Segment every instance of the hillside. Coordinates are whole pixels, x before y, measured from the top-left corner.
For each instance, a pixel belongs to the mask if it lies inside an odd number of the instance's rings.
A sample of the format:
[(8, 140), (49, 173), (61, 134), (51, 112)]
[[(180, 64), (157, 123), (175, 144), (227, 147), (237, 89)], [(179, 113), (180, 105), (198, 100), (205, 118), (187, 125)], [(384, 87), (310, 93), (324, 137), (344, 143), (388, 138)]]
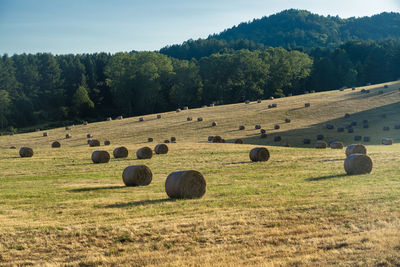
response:
[(341, 17), (323, 16), (317, 15), (305, 10), (300, 10), (290, 9), (270, 16), (252, 20), (251, 22), (244, 22), (225, 30), (221, 33), (210, 35), (207, 39), (189, 40), (181, 45), (173, 45), (162, 48), (159, 52), (173, 57), (189, 59), (193, 57), (198, 58), (202, 56), (208, 56), (207, 51), (215, 53), (223, 51), (227, 49), (256, 49), (264, 46), (281, 47), (288, 49), (300, 48), (309, 51), (314, 48), (336, 48), (349, 41), (358, 40), (370, 40), (379, 41), (390, 38), (396, 39), (400, 37), (400, 13), (383, 13), (368, 17), (342, 19)]
[[(390, 82), (361, 88), (370, 90), (370, 94), (362, 94), (360, 88), (308, 94), (247, 104), (243, 103), (162, 113), (159, 120), (154, 114), (143, 117), (143, 123), (136, 117), (73, 126), (68, 132), (64, 127), (47, 131), (47, 137), (37, 132), (0, 137), (0, 265), (67, 266), (201, 266), (325, 265), (400, 266), (399, 242), (400, 230), (400, 183), (398, 173), (400, 130), (393, 130), (393, 124), (399, 124), (400, 82)], [(354, 135), (371, 136), (371, 142), (367, 144), (367, 152), (374, 164), (371, 174), (347, 176), (343, 169), (344, 149), (313, 149), (316, 133), (323, 133), (326, 140), (342, 140), (346, 145), (351, 143)], [(165, 192), (165, 179), (171, 172), (188, 169), (199, 170), (207, 181), (207, 192), (201, 199), (169, 199)], [(120, 176), (127, 166), (143, 164), (150, 168), (153, 176), (149, 186), (125, 187)], [(140, 147), (151, 146), (175, 135), (177, 142), (169, 145), (169, 154), (155, 155), (150, 159), (138, 160), (135, 153)], [(93, 164), (90, 158), (93, 150), (104, 149), (111, 153), (119, 145), (127, 146), (129, 153), (127, 158), (112, 158), (107, 164)], [(360, 123), (362, 119), (368, 119), (370, 128), (366, 129), (354, 125), (354, 134), (342, 133), (324, 128), (326, 123), (342, 126), (354, 120)], [(268, 162), (251, 162), (248, 155), (254, 144), (268, 145), (271, 156)], [(91, 147), (87, 145), (86, 133), (91, 133), (102, 142), (107, 139), (111, 141), (111, 146)], [(30, 145), (34, 150), (33, 158), (19, 158), (17, 150), (8, 147)], [(229, 143), (207, 143), (207, 136), (219, 134)], [(267, 130), (268, 137), (260, 140), (258, 131), (253, 128), (258, 122)], [(382, 137), (392, 137), (396, 143), (391, 146), (377, 145)], [(61, 148), (49, 148), (53, 140), (61, 141)], [(282, 142), (274, 143), (272, 137), (282, 135)], [(242, 138), (246, 144), (233, 144), (235, 138)], [(302, 145), (303, 138), (311, 138), (311, 145)], [(381, 131), (384, 125), (390, 126), (390, 132)], [(270, 103), (277, 103), (277, 108), (267, 109)], [(272, 130), (274, 124), (280, 124), (282, 129)], [(287, 116), (293, 120), (289, 123), (282, 123)], [(238, 125), (245, 125), (246, 129), (239, 132)], [(66, 132), (72, 134), (72, 139), (65, 139)], [(147, 137), (153, 137), (155, 142), (147, 143)], [(217, 126), (211, 128), (211, 121), (217, 121)], [(204, 117), (202, 122), (195, 121), (198, 116)], [(294, 147), (280, 147), (288, 142)], [(312, 104), (308, 109), (303, 106), (305, 102)], [(350, 113), (349, 120), (343, 117), (346, 112)], [(192, 115), (193, 121), (185, 120)]]

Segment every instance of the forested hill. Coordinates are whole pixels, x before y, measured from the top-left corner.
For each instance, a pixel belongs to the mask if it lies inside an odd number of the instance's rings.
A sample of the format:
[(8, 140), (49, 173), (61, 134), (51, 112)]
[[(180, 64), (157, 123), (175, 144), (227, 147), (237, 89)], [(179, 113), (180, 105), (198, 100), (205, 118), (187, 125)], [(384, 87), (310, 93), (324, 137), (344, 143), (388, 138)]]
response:
[(327, 48), (335, 48), (348, 41), (353, 40), (381, 40), (391, 38), (400, 38), (400, 13), (383, 13), (369, 17), (342, 19), (338, 17), (326, 16), (322, 16), (303, 10), (290, 9), (270, 16), (259, 19), (255, 19), (251, 22), (242, 23), (218, 34), (212, 35), (206, 39), (190, 40), (180, 45), (173, 45), (162, 48), (160, 52), (169, 56), (182, 59), (200, 58), (221, 51), (242, 49), (244, 48), (252, 50), (263, 46), (282, 47), (289, 49), (301, 48), (307, 50), (318, 47)]

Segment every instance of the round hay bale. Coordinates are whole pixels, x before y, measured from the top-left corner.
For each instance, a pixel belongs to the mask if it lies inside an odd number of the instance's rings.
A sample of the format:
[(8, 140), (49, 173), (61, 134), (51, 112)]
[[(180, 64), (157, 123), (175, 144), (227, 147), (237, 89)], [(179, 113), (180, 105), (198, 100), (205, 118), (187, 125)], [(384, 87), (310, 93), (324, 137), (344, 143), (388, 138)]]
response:
[(390, 127), (388, 126), (384, 126), (383, 129), (383, 131), (389, 131), (390, 129)]
[(389, 86), (388, 85), (384, 85), (384, 88), (388, 88)]
[(337, 130), (337, 132), (344, 132), (344, 128), (342, 127), (338, 127)]
[(268, 109), (269, 109), (273, 108), (272, 105), (268, 105)]
[(343, 143), (338, 141), (337, 141), (330, 143), (330, 147), (333, 149), (343, 149), (344, 147)]
[(214, 120), (211, 125), (212, 127), (217, 126), (217, 124)]
[(303, 144), (310, 144), (311, 143), (311, 139), (306, 138), (304, 139), (303, 140)]
[(360, 89), (362, 90), (359, 92), (364, 93), (366, 92), (366, 89)]
[(88, 125), (88, 122), (87, 121), (83, 121), (82, 125), (83, 124), (84, 125)]
[(10, 149), (16, 149), (16, 146), (10, 146), (9, 150)]
[(354, 131), (354, 129), (352, 128), (348, 128), (347, 131), (349, 133), (353, 133)]
[(66, 126), (65, 129), (66, 130), (71, 130), (71, 127), (70, 126)]
[(312, 90), (309, 92), (314, 93), (315, 93), (315, 90)]
[(347, 157), (352, 154), (366, 154), (367, 152), (366, 147), (364, 145), (360, 144), (352, 144), (348, 146), (347, 145), (346, 151), (346, 153), (345, 151)]
[(167, 195), (171, 198), (179, 198), (186, 199), (197, 198), (201, 198), (205, 194), (206, 190), (206, 182), (203, 175), (199, 172), (194, 170), (187, 170), (183, 171), (178, 171), (170, 173), (168, 176), (165, 183), (165, 188)]
[(266, 132), (266, 130), (264, 129), (260, 129), (260, 133), (263, 134), (267, 133)]
[(256, 124), (258, 125), (255, 125), (255, 129), (261, 129), (261, 125), (260, 124)]
[(372, 83), (367, 83), (366, 86), (370, 86), (371, 84)]
[(241, 139), (236, 139), (235, 142), (235, 144), (243, 144), (243, 140)]
[(213, 140), (214, 136), (208, 136), (208, 141), (211, 142)]
[(215, 136), (212, 138), (212, 142), (215, 143), (222, 143), (222, 139), (223, 140), (221, 136)]
[(203, 121), (203, 118), (202, 117), (198, 117), (197, 120), (197, 121), (201, 122), (199, 121)]
[(182, 111), (181, 110), (179, 107), (177, 110), (176, 108), (176, 111), (177, 113)]
[(282, 140), (281, 136), (274, 136), (274, 142), (280, 142)]
[(105, 140), (104, 143), (105, 147), (106, 146), (110, 145), (110, 141), (109, 140)]
[(350, 118), (350, 114), (349, 113), (345, 113), (344, 118)]
[(91, 158), (94, 164), (95, 163), (108, 163), (110, 159), (110, 155), (107, 151), (101, 150), (97, 150), (93, 152)]
[(37, 128), (36, 127), (35, 132), (39, 132), (40, 130), (41, 129)]
[(267, 148), (261, 147), (256, 147), (251, 150), (249, 154), (250, 160), (254, 162), (263, 161), (268, 161), (270, 157), (270, 154)]
[(117, 115), (116, 120), (122, 120), (123, 118), (123, 116), (121, 115), (119, 116), (118, 117)]
[(294, 94), (290, 93), (286, 96), (290, 97)]
[(319, 149), (323, 149), (327, 148), (328, 144), (324, 141), (320, 140), (321, 141), (317, 141), (315, 145), (315, 148)]
[(91, 140), (92, 139), (88, 139), (87, 142), (87, 144), (90, 144)]
[(262, 101), (263, 100), (259, 99), (258, 98), (257, 103), (262, 103)]
[(43, 132), (43, 137), (47, 137), (48, 135), (48, 133), (47, 132)]
[(304, 94), (309, 94), (309, 91), (304, 91)]
[(32, 149), (33, 148), (25, 147), (21, 147), (19, 151), (19, 152), (20, 157), (32, 157), (34, 153)]
[(277, 129), (275, 130), (280, 129), (280, 125), (276, 124), (275, 126), (274, 124), (274, 129)]
[(245, 126), (241, 125), (239, 126), (239, 130), (245, 130)]
[(167, 145), (162, 143), (161, 144), (157, 144), (154, 149), (156, 154), (167, 154), (169, 149)]
[(364, 154), (351, 154), (345, 159), (344, 164), (344, 168), (347, 174), (350, 175), (366, 174), (371, 172), (373, 164), (372, 161), (369, 156), (368, 156)]
[(264, 138), (262, 139), (267, 138), (267, 134), (265, 133), (261, 133), (260, 138)]
[(291, 119), (289, 118), (285, 118), (285, 122), (288, 123), (292, 122), (291, 121)]
[(370, 137), (368, 136), (364, 136), (363, 139), (364, 142), (369, 142), (370, 141)]
[(351, 124), (351, 126), (357, 126), (357, 121), (352, 121)]
[(125, 168), (122, 174), (122, 178), (125, 185), (128, 186), (146, 186), (150, 184), (152, 180), (152, 174), (151, 169), (144, 165), (133, 165)]
[(124, 158), (128, 157), (128, 155), (129, 153), (127, 148), (123, 146), (119, 147), (118, 147), (113, 150), (113, 154), (114, 158)]
[(400, 124), (396, 124), (395, 126), (394, 124), (394, 129), (398, 130), (399, 128), (400, 130)]
[(329, 123), (327, 125), (326, 123), (326, 128), (329, 129), (334, 129), (334, 125)]
[(250, 100), (247, 100), (246, 99), (245, 104), (250, 104)]
[(216, 104), (213, 103), (209, 104), (209, 107), (214, 107), (215, 105)]
[(109, 117), (105, 120), (108, 121), (112, 121), (112, 119), (113, 118)]
[(184, 106), (183, 110), (188, 110), (189, 109), (188, 106)]
[(93, 138), (93, 134), (88, 133), (87, 136), (87, 138)]
[(157, 119), (161, 119), (161, 115), (159, 113), (157, 116)]
[(362, 126), (364, 128), (369, 128), (369, 125), (364, 123)]
[(9, 132), (9, 135), (12, 136), (14, 135), (14, 132)]
[(91, 140), (90, 139), (89, 146), (91, 147), (95, 147), (100, 146), (100, 141), (95, 139)]
[(187, 121), (192, 121), (192, 117), (187, 117)]
[(153, 142), (153, 138), (149, 137), (148, 137), (147, 141), (149, 142)]
[(354, 141), (361, 141), (362, 137), (363, 136), (354, 136)]
[(323, 140), (324, 138), (323, 134), (317, 134), (316, 139), (319, 140)]
[(274, 100), (274, 97), (272, 96), (268, 99), (270, 100)]
[(272, 105), (273, 108), (276, 108), (277, 106), (276, 102), (275, 104), (274, 102)]
[(165, 139), (167, 140), (164, 140), (164, 143), (170, 143), (169, 139)]
[(139, 149), (138, 149), (136, 153), (138, 159), (148, 159), (152, 158), (153, 153), (151, 149), (152, 148), (147, 147), (143, 147)]
[(142, 118), (141, 116), (139, 119), (139, 122), (143, 122), (144, 120), (143, 116)]
[(354, 87), (352, 87), (353, 92), (355, 90), (357, 89)]
[(171, 142), (174, 143), (176, 142), (176, 137), (171, 137)]
[(310, 107), (310, 103), (305, 103), (305, 107), (308, 108), (306, 107)]
[(66, 139), (68, 139), (72, 138), (72, 136), (69, 132), (67, 135), (66, 133)]
[(385, 145), (392, 145), (393, 143), (393, 139), (391, 138), (383, 138), (382, 140), (382, 144)]

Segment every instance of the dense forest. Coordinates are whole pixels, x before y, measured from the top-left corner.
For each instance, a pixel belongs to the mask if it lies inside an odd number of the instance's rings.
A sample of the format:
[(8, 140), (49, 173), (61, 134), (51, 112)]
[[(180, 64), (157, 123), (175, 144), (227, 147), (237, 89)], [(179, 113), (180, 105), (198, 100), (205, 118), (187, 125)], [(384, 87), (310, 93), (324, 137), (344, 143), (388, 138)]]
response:
[(259, 19), (255, 19), (251, 22), (242, 23), (218, 34), (211, 35), (207, 39), (189, 40), (180, 45), (173, 45), (162, 48), (160, 52), (169, 56), (181, 59), (199, 58), (226, 50), (249, 49), (257, 49), (263, 46), (282, 47), (286, 49), (294, 49), (303, 50), (309, 52), (316, 47), (329, 48), (336, 48), (348, 41), (357, 40), (373, 40), (378, 41), (390, 38), (400, 38), (400, 13), (383, 13), (369, 17), (354, 18), (342, 19), (338, 17), (327, 16), (327, 17), (314, 14), (304, 10), (291, 9), (266, 17)]
[(80, 123), (84, 120), (95, 121), (120, 115), (131, 116), (167, 111), (185, 106), (198, 107), (211, 103), (226, 104), (272, 96), (283, 97), (289, 94), (299, 94), (306, 90), (321, 91), (335, 89), (345, 86), (359, 86), (369, 83), (380, 83), (400, 78), (400, 39), (389, 39), (381, 41), (349, 41), (335, 48), (327, 47), (317, 47), (312, 50), (275, 48), (247, 40), (220, 40), (212, 38), (201, 42), (189, 41), (188, 46), (198, 46), (195, 50), (197, 54), (193, 56), (193, 51), (177, 58), (158, 52), (138, 52), (110, 54), (104, 53), (73, 55), (54, 55), (47, 53), (13, 55), (0, 57), (0, 131), (29, 131), (37, 127), (43, 128), (60, 126), (72, 123)]

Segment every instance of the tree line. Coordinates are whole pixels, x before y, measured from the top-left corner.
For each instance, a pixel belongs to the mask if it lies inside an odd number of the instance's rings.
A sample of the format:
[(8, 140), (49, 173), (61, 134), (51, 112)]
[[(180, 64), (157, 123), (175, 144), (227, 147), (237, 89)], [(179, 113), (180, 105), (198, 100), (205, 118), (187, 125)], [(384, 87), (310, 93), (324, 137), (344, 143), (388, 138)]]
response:
[[(315, 48), (308, 54), (301, 51), (252, 45), (243, 50), (241, 45), (222, 47), (219, 42), (213, 49), (219, 51), (207, 56), (185, 60), (174, 58), (158, 52), (139, 52), (110, 54), (104, 53), (73, 55), (54, 55), (46, 53), (14, 55), (3, 55), (0, 60), (0, 126), (3, 131), (14, 131), (18, 128), (37, 127), (43, 128), (61, 126), (67, 123), (78, 123), (84, 120), (103, 120), (107, 117), (120, 115), (131, 116), (168, 111), (184, 106), (197, 107), (211, 103), (220, 104), (236, 103), (247, 99), (254, 100), (259, 98), (282, 97), (289, 94), (299, 94), (306, 90), (314, 90), (318, 91), (335, 89), (345, 86), (359, 86), (369, 82), (376, 83), (394, 80), (400, 77), (400, 40), (388, 40), (383, 42), (365, 41), (357, 41), (349, 42), (335, 49), (323, 48)], [(240, 42), (245, 45), (252, 42)]]

